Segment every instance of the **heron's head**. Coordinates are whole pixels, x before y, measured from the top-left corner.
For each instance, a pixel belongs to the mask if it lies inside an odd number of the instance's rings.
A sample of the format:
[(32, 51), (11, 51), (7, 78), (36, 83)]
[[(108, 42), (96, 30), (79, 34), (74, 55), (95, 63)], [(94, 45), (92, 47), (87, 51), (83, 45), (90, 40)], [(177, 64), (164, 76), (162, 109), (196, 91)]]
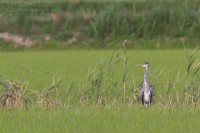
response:
[(148, 62), (144, 62), (143, 64), (136, 65), (138, 66), (147, 68), (150, 67), (150, 66)]

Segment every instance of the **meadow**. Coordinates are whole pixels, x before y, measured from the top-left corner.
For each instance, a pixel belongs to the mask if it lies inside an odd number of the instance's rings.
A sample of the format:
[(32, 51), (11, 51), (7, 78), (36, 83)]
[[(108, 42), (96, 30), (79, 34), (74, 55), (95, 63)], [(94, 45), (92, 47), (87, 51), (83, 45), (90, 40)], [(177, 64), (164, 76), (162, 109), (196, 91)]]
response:
[[(198, 132), (199, 128), (198, 124), (199, 118), (199, 89), (195, 90), (186, 88), (187, 82), (191, 82), (192, 78), (186, 74), (189, 70), (186, 53), (193, 55), (191, 50), (122, 50), (72, 50), (64, 51), (4, 52), (0, 53), (1, 64), (0, 65), (1, 81), (13, 81), (26, 83), (25, 89), (23, 94), (31, 98), (31, 104), (12, 108), (2, 107), (0, 116), (1, 126), (0, 131), (4, 132), (88, 132), (164, 132)], [(145, 109), (141, 104), (138, 93), (138, 88), (143, 78), (144, 69), (135, 66), (147, 60), (150, 64), (150, 80), (155, 87), (154, 94), (154, 99), (152, 105)], [(52, 106), (44, 102), (38, 102), (37, 94), (41, 94), (40, 91), (47, 89), (58, 81), (62, 81), (54, 89), (49, 96), (46, 97), (48, 102), (53, 102)], [(193, 68), (199, 64), (198, 56), (194, 58), (190, 56), (193, 61), (190, 67)], [(5, 90), (2, 85), (1, 91), (3, 94)], [(199, 56), (199, 51), (194, 52)], [(192, 94), (196, 91), (196, 95)], [(199, 88), (199, 81), (197, 85)]]

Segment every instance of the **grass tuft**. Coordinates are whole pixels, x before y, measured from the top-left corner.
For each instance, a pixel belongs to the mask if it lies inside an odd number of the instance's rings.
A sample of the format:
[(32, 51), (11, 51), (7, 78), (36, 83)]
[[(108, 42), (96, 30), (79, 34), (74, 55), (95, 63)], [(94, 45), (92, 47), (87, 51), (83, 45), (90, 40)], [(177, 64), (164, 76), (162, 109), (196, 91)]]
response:
[(25, 82), (17, 82), (11, 81), (7, 80), (9, 81), (0, 81), (0, 83), (3, 87), (5, 89), (3, 93), (1, 93), (0, 98), (0, 107), (3, 108), (20, 108), (26, 106), (29, 101), (29, 100), (26, 96), (24, 92), (28, 84)]

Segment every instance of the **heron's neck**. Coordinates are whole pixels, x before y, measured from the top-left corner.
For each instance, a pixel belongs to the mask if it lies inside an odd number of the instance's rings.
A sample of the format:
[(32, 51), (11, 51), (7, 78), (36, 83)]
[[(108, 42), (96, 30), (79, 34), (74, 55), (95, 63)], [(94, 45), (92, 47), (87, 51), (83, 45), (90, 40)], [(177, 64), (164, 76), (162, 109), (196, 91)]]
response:
[(148, 77), (149, 67), (146, 67), (144, 75), (144, 82), (148, 82)]

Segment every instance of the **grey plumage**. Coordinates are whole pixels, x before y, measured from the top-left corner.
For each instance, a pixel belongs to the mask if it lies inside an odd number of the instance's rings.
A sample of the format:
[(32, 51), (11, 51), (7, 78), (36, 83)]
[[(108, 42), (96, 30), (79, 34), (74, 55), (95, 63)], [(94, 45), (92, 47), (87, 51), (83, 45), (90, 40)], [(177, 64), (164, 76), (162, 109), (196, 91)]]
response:
[(142, 103), (144, 106), (149, 106), (152, 101), (153, 89), (153, 88), (149, 80), (148, 81), (149, 66), (150, 66), (149, 63), (146, 62), (143, 64), (137, 66), (140, 66), (145, 68), (144, 79), (142, 86), (140, 88), (140, 92)]

